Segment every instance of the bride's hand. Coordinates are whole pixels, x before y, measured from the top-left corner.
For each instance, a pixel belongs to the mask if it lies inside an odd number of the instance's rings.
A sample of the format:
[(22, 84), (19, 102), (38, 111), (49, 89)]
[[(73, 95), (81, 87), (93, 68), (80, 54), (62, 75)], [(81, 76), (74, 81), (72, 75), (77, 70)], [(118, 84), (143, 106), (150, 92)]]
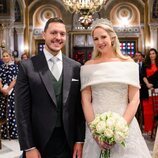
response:
[(101, 148), (102, 149), (111, 149), (114, 145), (116, 143), (108, 144), (110, 143), (103, 141), (105, 142), (100, 142)]
[(98, 137), (97, 136), (93, 136), (93, 137), (101, 149), (111, 149), (114, 145), (116, 143), (109, 144), (109, 143), (105, 141), (103, 142), (99, 141)]

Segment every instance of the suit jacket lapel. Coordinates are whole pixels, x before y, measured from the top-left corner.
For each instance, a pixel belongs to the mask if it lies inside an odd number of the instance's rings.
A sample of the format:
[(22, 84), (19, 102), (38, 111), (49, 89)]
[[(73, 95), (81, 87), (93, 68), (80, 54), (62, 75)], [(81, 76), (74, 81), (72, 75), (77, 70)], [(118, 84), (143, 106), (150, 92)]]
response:
[(40, 76), (41, 76), (41, 80), (42, 79), (45, 86), (51, 98), (57, 107), (56, 99), (53, 86), (51, 76), (51, 72), (49, 70), (47, 62), (43, 53), (42, 53), (38, 55), (38, 60), (36, 57), (37, 61), (35, 63), (37, 68), (38, 68)]
[(63, 54), (63, 105), (65, 105), (69, 94), (71, 84), (72, 80), (72, 68), (70, 63), (67, 58), (67, 56), (66, 58)]

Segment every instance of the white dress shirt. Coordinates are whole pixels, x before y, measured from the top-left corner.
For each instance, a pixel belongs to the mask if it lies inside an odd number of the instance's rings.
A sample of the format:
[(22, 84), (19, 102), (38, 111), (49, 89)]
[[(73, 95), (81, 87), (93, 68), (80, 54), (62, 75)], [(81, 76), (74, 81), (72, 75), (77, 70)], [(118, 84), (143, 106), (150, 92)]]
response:
[(53, 62), (50, 60), (54, 57), (56, 57), (58, 59), (57, 62), (58, 69), (60, 74), (62, 73), (63, 66), (62, 59), (62, 52), (61, 51), (55, 56), (54, 56), (50, 53), (44, 48), (44, 50), (43, 51), (46, 58), (46, 59), (50, 72), (53, 65)]

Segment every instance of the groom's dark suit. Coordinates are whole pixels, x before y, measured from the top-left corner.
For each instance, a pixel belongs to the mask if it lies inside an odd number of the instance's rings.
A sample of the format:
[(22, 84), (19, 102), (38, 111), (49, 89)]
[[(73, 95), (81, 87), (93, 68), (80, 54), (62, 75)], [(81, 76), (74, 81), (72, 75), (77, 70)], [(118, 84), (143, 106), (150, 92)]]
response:
[[(22, 62), (19, 66), (19, 72), (16, 84), (16, 95), (15, 93), (16, 101), (16, 113), (19, 137), (20, 146), (22, 150), (31, 149), (29, 148), (36, 147), (42, 155), (56, 127), (57, 117), (57, 106), (56, 99), (52, 82), (52, 75), (48, 67), (47, 62), (43, 53), (42, 53), (26, 61)], [(63, 81), (62, 88), (63, 86), (62, 95), (62, 126), (64, 129), (67, 141), (71, 150), (72, 150), (75, 142), (84, 142), (84, 118), (81, 105), (80, 88), (80, 64), (77, 62), (70, 59), (63, 55)]]

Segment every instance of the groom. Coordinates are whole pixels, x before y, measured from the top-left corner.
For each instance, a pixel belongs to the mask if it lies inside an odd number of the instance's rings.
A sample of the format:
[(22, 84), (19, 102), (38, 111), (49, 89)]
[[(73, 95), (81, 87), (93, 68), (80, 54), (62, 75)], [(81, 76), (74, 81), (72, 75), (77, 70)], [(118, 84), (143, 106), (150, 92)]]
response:
[[(29, 158), (82, 158), (82, 148), (84, 139), (85, 127), (84, 122), (84, 118), (81, 106), (80, 87), (80, 64), (77, 62), (70, 59), (62, 54), (61, 50), (65, 44), (66, 38), (66, 29), (64, 24), (62, 20), (58, 18), (52, 18), (47, 21), (44, 29), (43, 36), (45, 43), (45, 47), (43, 53), (37, 55), (26, 61), (21, 62), (19, 68), (19, 72), (17, 80), (15, 92), (16, 102), (16, 114), (19, 136), (20, 147), (24, 152), (24, 157)], [(56, 63), (52, 60), (56, 57)], [(53, 67), (57, 70), (57, 72), (54, 72)]]

